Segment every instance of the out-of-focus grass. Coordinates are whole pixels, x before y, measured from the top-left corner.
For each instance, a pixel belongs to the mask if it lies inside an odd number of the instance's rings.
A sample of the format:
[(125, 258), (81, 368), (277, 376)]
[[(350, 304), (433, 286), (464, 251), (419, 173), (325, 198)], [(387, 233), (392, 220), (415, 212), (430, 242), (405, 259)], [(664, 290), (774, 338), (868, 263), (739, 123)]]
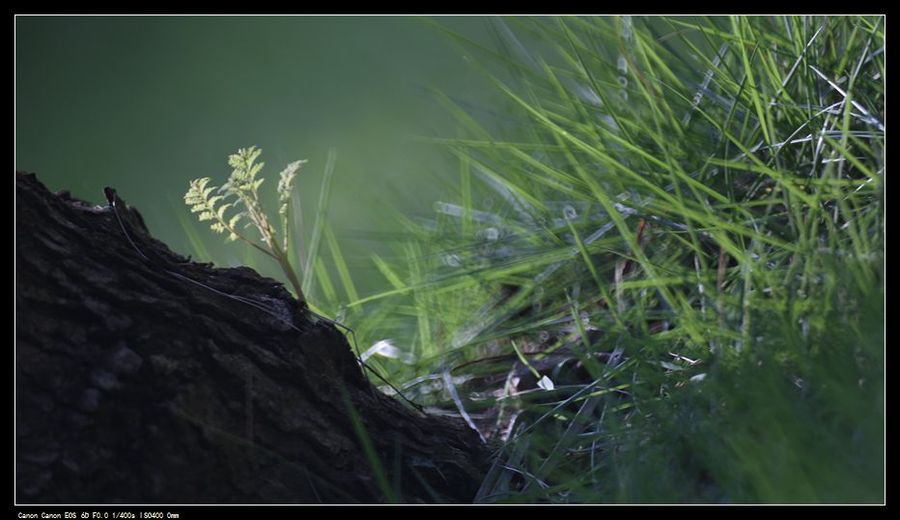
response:
[(417, 359), (412, 366), (383, 361), (407, 391), (436, 408), (465, 418), (498, 444), (497, 466), (478, 497), (486, 501), (589, 502), (878, 502), (883, 500), (883, 110), (883, 19), (875, 17), (620, 18), (516, 18), (495, 20), (499, 52), (476, 45), (449, 31), (509, 100), (503, 114), (519, 123), (494, 133), (453, 100), (439, 94), (438, 99), (459, 118), (463, 137), (425, 139), (446, 147), (460, 162), (455, 200), (437, 202), (433, 219), (407, 218), (406, 228), (420, 240), (403, 248), (408, 263), (377, 261), (393, 288), (350, 303), (351, 307), (395, 306), (377, 326)]

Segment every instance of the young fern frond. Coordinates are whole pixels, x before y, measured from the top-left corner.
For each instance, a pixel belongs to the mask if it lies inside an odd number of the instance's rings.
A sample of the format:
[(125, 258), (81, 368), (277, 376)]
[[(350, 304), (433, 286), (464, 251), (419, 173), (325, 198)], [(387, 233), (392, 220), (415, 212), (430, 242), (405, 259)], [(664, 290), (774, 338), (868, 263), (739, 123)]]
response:
[(246, 215), (255, 226), (261, 235), (261, 239), (272, 252), (280, 249), (284, 252), (278, 243), (275, 232), (270, 224), (258, 198), (258, 189), (265, 179), (256, 179), (256, 175), (266, 163), (253, 164), (262, 151), (253, 145), (249, 149), (239, 149), (238, 153), (229, 156), (229, 165), (234, 168), (228, 182), (219, 189), (226, 198), (230, 196), (234, 197), (246, 207)]
[[(297, 171), (307, 161), (303, 160), (292, 162), (283, 170), (278, 184), (279, 208), (283, 239), (281, 243), (258, 197), (258, 189), (265, 179), (256, 177), (266, 163), (255, 163), (262, 150), (252, 146), (229, 156), (228, 162), (233, 170), (227, 182), (218, 188), (209, 184), (211, 179), (206, 177), (190, 181), (189, 189), (184, 196), (184, 200), (193, 213), (197, 213), (200, 221), (212, 221), (210, 228), (217, 233), (228, 233), (227, 241), (242, 240), (277, 261), (295, 290), (298, 299), (303, 303), (305, 299), (299, 280), (290, 263), (288, 252), (289, 234), (288, 216), (290, 211), (291, 196)], [(256, 228), (265, 247), (261, 246), (237, 230), (242, 219), (247, 219), (244, 229), (252, 225)], [(244, 208), (227, 219), (226, 212), (239, 207)]]
[(189, 205), (192, 213), (199, 213), (198, 217), (201, 222), (212, 220), (211, 229), (217, 233), (229, 233), (226, 241), (233, 241), (239, 238), (248, 241), (237, 229), (238, 220), (244, 215), (242, 211), (225, 221), (225, 213), (234, 203), (219, 204), (226, 198), (220, 195), (209, 196), (216, 190), (215, 186), (207, 187), (211, 179), (207, 177), (191, 181), (189, 189), (184, 197), (185, 203)]
[(291, 202), (291, 195), (293, 188), (296, 175), (302, 165), (306, 164), (307, 160), (299, 160), (288, 164), (280, 174), (280, 179), (278, 183), (277, 189), (279, 196), (279, 212), (283, 234), (283, 243), (285, 252), (289, 251), (289, 218)]

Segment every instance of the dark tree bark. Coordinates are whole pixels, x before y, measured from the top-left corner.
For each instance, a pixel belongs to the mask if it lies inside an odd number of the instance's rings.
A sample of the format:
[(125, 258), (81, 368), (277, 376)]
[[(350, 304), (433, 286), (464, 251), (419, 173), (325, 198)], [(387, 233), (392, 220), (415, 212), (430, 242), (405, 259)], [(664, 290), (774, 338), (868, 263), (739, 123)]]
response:
[[(16, 497), (18, 503), (250, 503), (379, 502), (386, 500), (383, 481), (405, 502), (471, 501), (486, 470), (487, 452), (475, 433), (459, 421), (425, 415), (384, 395), (367, 382), (343, 335), (327, 322), (315, 319), (277, 282), (246, 268), (223, 269), (187, 261), (150, 236), (137, 211), (117, 202), (118, 212), (143, 257), (129, 242), (108, 205), (93, 206), (62, 193), (53, 195), (33, 175), (16, 173)], [(280, 319), (172, 274), (176, 273), (219, 291), (256, 300), (284, 318)], [(379, 480), (364, 443), (370, 442), (384, 476)]]

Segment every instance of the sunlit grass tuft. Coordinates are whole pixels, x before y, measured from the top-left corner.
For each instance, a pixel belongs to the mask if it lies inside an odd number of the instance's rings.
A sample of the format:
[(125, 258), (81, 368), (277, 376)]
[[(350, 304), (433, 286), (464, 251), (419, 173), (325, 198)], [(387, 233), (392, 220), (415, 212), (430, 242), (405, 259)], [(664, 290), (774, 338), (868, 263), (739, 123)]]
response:
[(406, 228), (420, 239), (402, 249), (408, 265), (375, 260), (391, 287), (382, 294), (364, 296), (350, 306), (391, 306), (406, 320), (380, 322), (381, 330), (418, 359), (412, 367), (387, 359), (385, 365), (413, 397), (470, 421), (499, 447), (500, 468), (478, 496), (487, 501), (613, 502), (877, 502), (883, 498), (882, 336), (868, 329), (883, 327), (883, 19), (844, 17), (624, 18), (515, 18), (494, 20), (500, 53), (451, 33), (509, 101), (503, 112), (519, 124), (496, 131), (441, 94), (437, 99), (460, 118), (462, 138), (422, 138), (448, 148), (461, 166), (456, 198), (437, 202), (433, 218), (407, 219)]

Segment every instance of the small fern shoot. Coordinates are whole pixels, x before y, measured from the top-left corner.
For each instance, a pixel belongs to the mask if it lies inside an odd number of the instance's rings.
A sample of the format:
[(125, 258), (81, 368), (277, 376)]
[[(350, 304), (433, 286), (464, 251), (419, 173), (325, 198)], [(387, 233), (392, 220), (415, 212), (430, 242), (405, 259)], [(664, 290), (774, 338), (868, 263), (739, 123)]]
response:
[[(290, 263), (288, 254), (289, 234), (289, 215), (291, 207), (291, 194), (297, 172), (307, 161), (301, 160), (290, 163), (281, 173), (277, 188), (279, 199), (279, 214), (283, 237), (281, 242), (258, 198), (258, 189), (265, 179), (256, 177), (266, 163), (256, 161), (262, 151), (254, 145), (229, 156), (228, 162), (233, 170), (226, 183), (220, 187), (210, 185), (211, 178), (207, 177), (191, 180), (183, 199), (192, 212), (197, 214), (200, 221), (212, 221), (210, 228), (217, 233), (228, 233), (226, 241), (242, 240), (278, 262), (294, 289), (299, 301), (306, 302), (298, 277)], [(258, 231), (264, 246), (260, 245), (239, 230), (252, 226)], [(229, 211), (237, 211), (229, 217)]]

